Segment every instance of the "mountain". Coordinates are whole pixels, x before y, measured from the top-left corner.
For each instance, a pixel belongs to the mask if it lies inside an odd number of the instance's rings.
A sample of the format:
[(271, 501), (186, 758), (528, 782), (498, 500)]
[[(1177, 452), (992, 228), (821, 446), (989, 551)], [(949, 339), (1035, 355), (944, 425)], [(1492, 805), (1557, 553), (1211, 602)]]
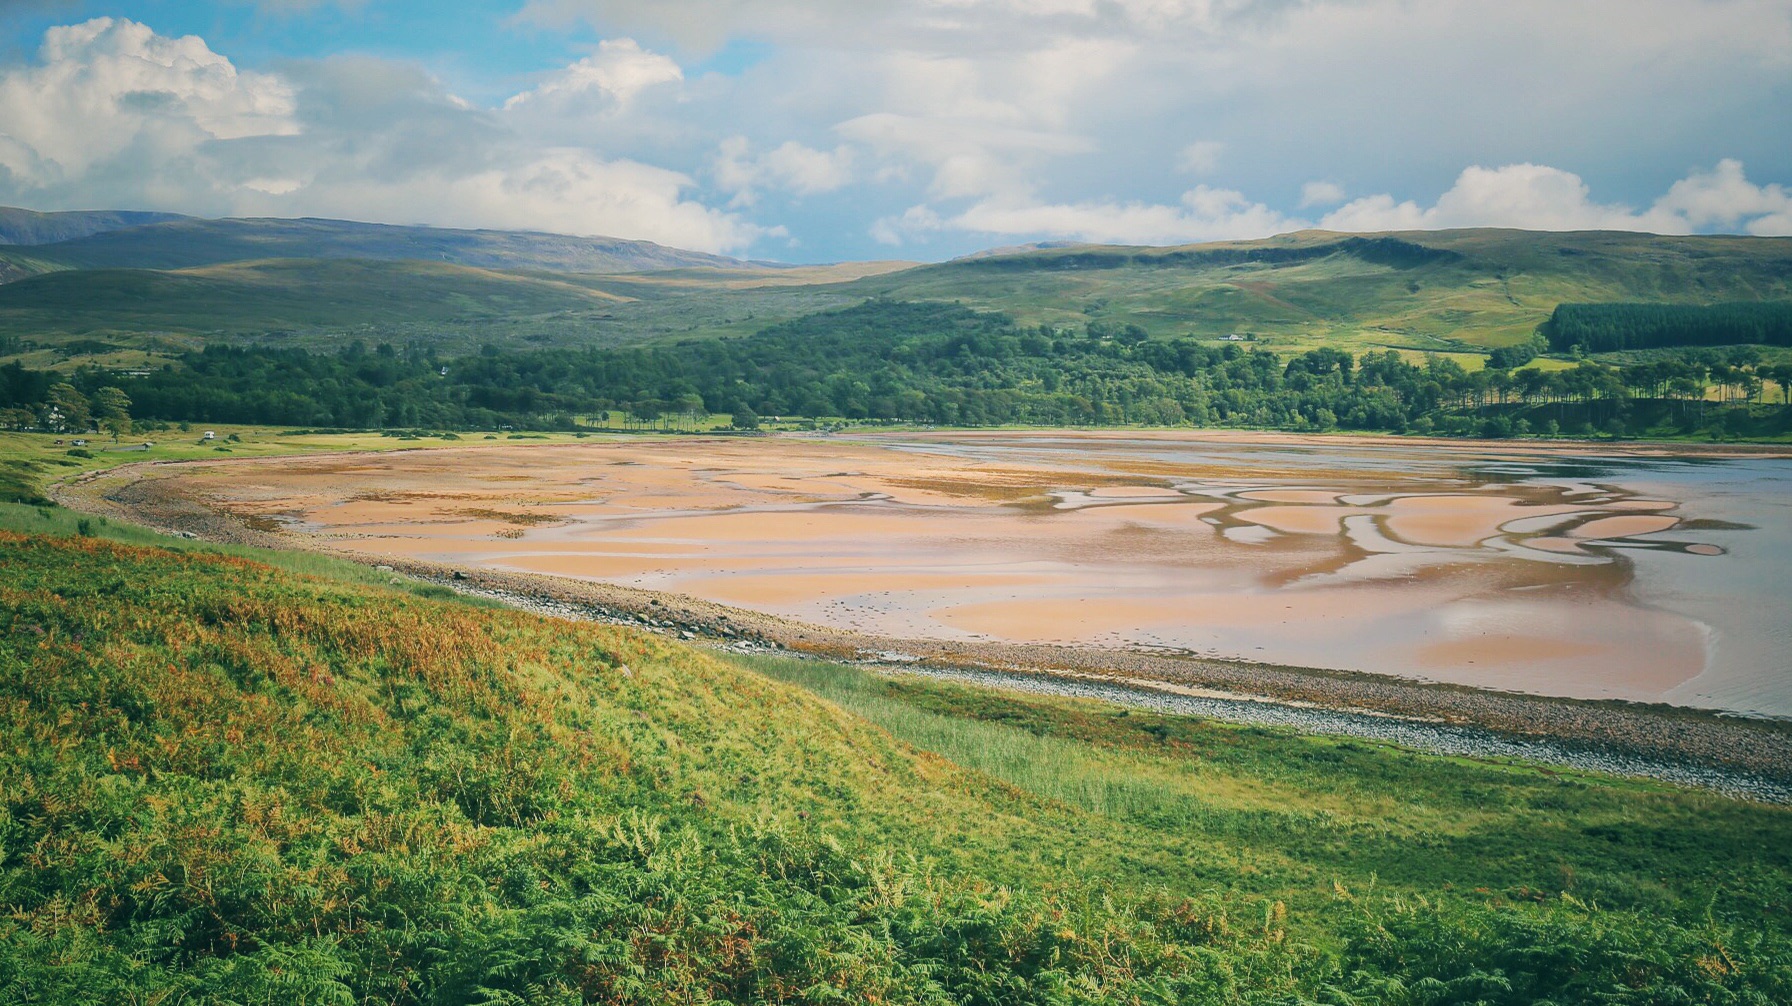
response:
[(653, 242), (520, 231), (468, 230), (319, 219), (228, 218), (206, 219), (149, 214), (39, 214), (8, 209), (16, 234), (43, 239), (10, 243), (32, 245), (32, 256), (73, 269), (178, 269), (240, 261), (283, 258), (314, 259), (423, 260), (488, 269), (529, 270), (576, 273), (620, 273), (681, 268), (743, 268), (749, 264), (733, 258), (666, 247)]
[(389, 330), (456, 323), (490, 323), (614, 304), (622, 298), (547, 275), (501, 272), (439, 262), (413, 261), (276, 259), (173, 270), (121, 269), (60, 270), (0, 285), (0, 330), (26, 332), (57, 331), (77, 335), (112, 332), (188, 332), (215, 336), (258, 335), (324, 328), (349, 330), (371, 326)]
[(183, 219), (179, 214), (130, 211), (73, 211), (44, 213), (20, 208), (0, 207), (0, 245), (34, 246), (73, 240), (109, 231)]

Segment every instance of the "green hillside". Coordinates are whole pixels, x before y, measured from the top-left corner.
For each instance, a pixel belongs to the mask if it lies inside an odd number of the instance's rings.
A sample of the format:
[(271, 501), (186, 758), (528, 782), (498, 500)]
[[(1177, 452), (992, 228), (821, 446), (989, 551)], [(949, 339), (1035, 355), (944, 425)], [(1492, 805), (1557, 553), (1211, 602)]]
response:
[(59, 332), (82, 336), (112, 333), (190, 332), (226, 338), (369, 327), (388, 332), (407, 329), (422, 335), (430, 325), (511, 320), (613, 304), (617, 297), (550, 277), (491, 271), (441, 263), (282, 259), (171, 271), (109, 269), (53, 272), (0, 286), (0, 330), (27, 333)]
[[(1792, 814), (1671, 788), (1459, 761), (1065, 701), (1030, 700), (775, 659), (744, 667), (656, 637), (296, 573), (175, 542), (162, 547), (0, 532), (0, 745), (0, 1001), (71, 1003), (1311, 1003), (1777, 1003), (1792, 995)], [(0, 525), (66, 534), (73, 517), (6, 506)]]
[(149, 351), (156, 366), (170, 358), (148, 336), (322, 347), (340, 346), (348, 330), (368, 342), (424, 343), (441, 352), (471, 352), (483, 345), (584, 347), (748, 336), (776, 324), (877, 299), (950, 302), (1006, 313), (1022, 326), (1117, 332), (1136, 325), (1153, 337), (1247, 341), (1283, 353), (1318, 348), (1464, 354), (1456, 361), (1474, 370), (1488, 349), (1525, 343), (1560, 304), (1749, 302), (1792, 299), (1792, 239), (1474, 230), (1365, 235), (1307, 232), (1263, 240), (1161, 248), (1077, 246), (979, 256), (940, 264), (866, 263), (829, 267), (773, 268), (680, 253), (596, 263), (576, 240), (549, 235), (434, 231), (312, 221), (179, 221), (98, 233), (74, 242), (1, 250), (0, 293), (0, 336), (36, 354), (0, 351), (32, 366), (71, 369), (88, 358), (112, 370), (145, 363), (120, 351)]
[(183, 219), (179, 214), (133, 211), (78, 211), (42, 212), (10, 207), (0, 207), (0, 244), (32, 246), (72, 240), (109, 231)]
[(684, 338), (748, 336), (768, 324), (858, 302), (859, 297), (835, 292), (839, 276), (858, 277), (861, 269), (722, 270), (617, 276), (504, 271), (425, 261), (271, 259), (165, 271), (142, 269), (70, 269), (22, 250), (0, 253), (0, 361), (15, 359), (28, 366), (70, 369), (87, 362), (113, 370), (160, 364), (196, 344), (272, 344), (331, 350), (351, 341), (425, 344), (438, 352), (467, 353), (489, 344), (512, 347), (612, 345)]
[(1310, 231), (1263, 240), (1162, 248), (1076, 246), (960, 260), (863, 281), (856, 291), (905, 299), (938, 299), (1003, 310), (1023, 322), (1077, 328), (1091, 321), (1138, 325), (1157, 336), (1191, 335), (1211, 339), (1244, 332), (1278, 348), (1484, 349), (1524, 341), (1563, 302), (1701, 302), (1792, 298), (1792, 238), (1669, 237), (1613, 232), (1554, 233), (1487, 229), (1355, 236)]
[(54, 243), (32, 242), (43, 257), (81, 269), (175, 269), (272, 258), (403, 260), (432, 261), (481, 268), (591, 273), (625, 273), (646, 270), (702, 267), (723, 268), (747, 265), (732, 258), (668, 247), (645, 241), (514, 231), (465, 230), (320, 219), (176, 218), (126, 227), (99, 227), (87, 234)]

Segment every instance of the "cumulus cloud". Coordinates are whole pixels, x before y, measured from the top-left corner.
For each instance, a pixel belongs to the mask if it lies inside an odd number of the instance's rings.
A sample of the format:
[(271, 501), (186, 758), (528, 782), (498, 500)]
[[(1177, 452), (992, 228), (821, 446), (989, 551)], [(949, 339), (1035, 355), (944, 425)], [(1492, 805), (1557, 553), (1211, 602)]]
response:
[(1733, 159), (1724, 159), (1711, 172), (1694, 174), (1675, 183), (1652, 208), (1652, 213), (1670, 215), (1684, 222), (1688, 229), (1722, 228), (1730, 229), (1743, 224), (1750, 233), (1760, 235), (1792, 235), (1792, 192), (1777, 184), (1758, 186), (1747, 181), (1742, 163)]
[(1326, 181), (1309, 181), (1302, 186), (1299, 207), (1304, 208), (1319, 206), (1335, 205), (1344, 202), (1346, 195), (1345, 190), (1338, 184)]
[(1056, 156), (1087, 152), (1094, 148), (1086, 139), (1049, 131), (960, 118), (874, 113), (849, 120), (836, 127), (841, 136), (865, 146), (885, 161), (919, 164), (931, 170), (930, 193), (945, 198), (1011, 193), (1028, 189), (1027, 167)]
[(776, 188), (800, 195), (811, 195), (836, 191), (852, 181), (853, 150), (843, 145), (827, 152), (790, 140), (767, 152), (755, 154), (747, 137), (736, 136), (723, 141), (719, 146), (712, 167), (717, 185), (723, 190), (734, 194), (736, 205), (752, 205), (760, 188)]
[[(1469, 167), (1430, 207), (1380, 194), (1356, 199), (1326, 215), (1317, 225), (1325, 229), (1356, 232), (1484, 227), (1554, 230), (1610, 229), (1672, 234), (1694, 233), (1714, 226), (1762, 235), (1792, 234), (1792, 194), (1779, 185), (1758, 186), (1748, 181), (1740, 162), (1725, 159), (1709, 172), (1693, 172), (1644, 209), (1596, 202), (1580, 176), (1550, 166), (1523, 164), (1495, 168)], [(1177, 204), (1101, 200), (1067, 203), (1049, 203), (1003, 198), (982, 199), (957, 214), (946, 215), (925, 204), (877, 222), (871, 233), (879, 242), (895, 244), (947, 230), (1008, 238), (1043, 237), (1104, 243), (1165, 244), (1264, 237), (1314, 226), (1308, 220), (1284, 214), (1235, 190), (1201, 185), (1185, 193)], [(1336, 203), (1344, 197), (1341, 187), (1320, 181), (1307, 186), (1303, 202)]]
[(940, 230), (945, 224), (936, 211), (924, 204), (910, 207), (899, 215), (883, 217), (874, 222), (869, 232), (873, 239), (884, 245), (900, 245)]
[[(202, 212), (378, 213), (380, 219), (573, 229), (741, 251), (786, 216), (812, 254), (859, 256), (871, 242), (924, 241), (956, 253), (987, 237), (1169, 242), (1273, 233), (1321, 215), (1335, 228), (1483, 225), (1792, 231), (1782, 183), (1792, 179), (1792, 123), (1779, 107), (1792, 85), (1792, 5), (1785, 0), (1509, 0), (1009, 0), (528, 0), (520, 17), (608, 39), (569, 65), (548, 67), (510, 100), (479, 108), (415, 66), (374, 59), (330, 59), (246, 70), (197, 39), (168, 39), (126, 20), (64, 27), (27, 66), (0, 67), (0, 198), (43, 206), (128, 205)], [(1711, 164), (1719, 155), (1737, 159), (1681, 178), (1684, 164)], [(261, 0), (295, 7), (338, 0)]]
[(1284, 0), (857, 0), (853, 3), (816, 3), (811, 0), (529, 0), (522, 13), (528, 19), (557, 25), (580, 19), (606, 31), (618, 27), (652, 33), (696, 50), (713, 48), (732, 38), (746, 37), (801, 44), (882, 44), (975, 47), (968, 39), (980, 33), (985, 47), (1032, 46), (1041, 39), (1186, 37), (1192, 33), (1212, 33), (1278, 18), (1290, 5)]
[[(1773, 178), (1792, 170), (1792, 126), (1778, 107), (1792, 81), (1792, 7), (1783, 0), (1584, 0), (1517, 0), (1493, 6), (1471, 0), (877, 0), (830, 4), (793, 0), (530, 0), (524, 17), (555, 23), (574, 21), (704, 53), (735, 39), (763, 43), (716, 115), (731, 114), (726, 135), (747, 135), (757, 151), (829, 126), (858, 151), (857, 178), (898, 189), (891, 200), (966, 201), (1007, 210), (1038, 205), (1104, 208), (1111, 213), (1168, 202), (1159, 192), (1169, 166), (1224, 190), (1302, 192), (1295, 209), (1336, 208), (1352, 192), (1422, 191), (1447, 182), (1467, 164), (1574, 164), (1588, 179), (1643, 184), (1638, 165), (1695, 163), (1732, 151)], [(1501, 205), (1515, 179), (1505, 178), (1461, 215), (1511, 219), (1541, 217), (1539, 206), (1571, 205), (1541, 176), (1530, 180), (1532, 204)], [(1373, 198), (1353, 204), (1351, 214), (1422, 225), (1420, 206)], [(1589, 201), (1572, 214), (1595, 223), (1613, 216)]]
[(681, 81), (684, 74), (677, 62), (666, 56), (645, 50), (634, 39), (623, 38), (602, 41), (597, 52), (549, 75), (538, 87), (512, 97), (506, 104), (507, 109), (531, 102), (596, 95), (618, 106), (626, 107), (637, 94), (653, 86)]
[(1758, 186), (1747, 181), (1741, 162), (1725, 159), (1709, 172), (1696, 172), (1679, 181), (1645, 210), (1592, 200), (1589, 186), (1576, 174), (1553, 167), (1528, 163), (1489, 168), (1476, 166), (1465, 169), (1453, 185), (1428, 208), (1384, 194), (1355, 199), (1322, 218), (1321, 227), (1343, 231), (1434, 229), (1457, 227), (1504, 227), (1544, 230), (1612, 229), (1683, 235), (1714, 226), (1733, 228), (1744, 224), (1752, 234), (1786, 233), (1792, 198), (1780, 185)]
[(586, 20), (603, 31), (620, 26), (661, 36), (688, 49), (699, 52), (712, 50), (734, 37), (798, 39), (862, 37), (866, 25), (915, 6), (911, 0), (857, 0), (853, 3), (816, 3), (809, 0), (529, 0), (522, 12), (524, 18), (553, 25)]
[(0, 162), (16, 186), (57, 187), (130, 156), (155, 157), (175, 154), (209, 141), (296, 133), (294, 92), (288, 83), (267, 74), (242, 73), (195, 36), (167, 39), (128, 19), (98, 18), (83, 24), (50, 28), (40, 49), (38, 65), (0, 74)]
[(739, 251), (772, 231), (691, 199), (694, 180), (681, 172), (554, 141), (533, 129), (525, 110), (581, 95), (599, 97), (610, 107), (624, 107), (646, 89), (679, 79), (677, 65), (626, 40), (605, 45), (501, 109), (476, 108), (415, 67), (365, 57), (296, 64), (277, 74), (243, 72), (197, 37), (169, 38), (128, 19), (103, 18), (49, 30), (35, 64), (0, 70), (0, 200), (49, 208), (104, 206), (155, 208), (207, 214), (327, 215), (397, 223), (532, 229), (640, 238), (706, 251)]
[(436, 225), (475, 228), (516, 229), (643, 237), (681, 248), (721, 251), (742, 249), (767, 232), (683, 197), (692, 180), (677, 172), (629, 161), (605, 161), (583, 150), (544, 150), (476, 170), (424, 169), (391, 179), (370, 175), (338, 177), (259, 200), (244, 197), (240, 204), (251, 212), (335, 215), (364, 220), (426, 221)]
[(941, 225), (975, 233), (1005, 236), (1038, 236), (1102, 243), (1139, 244), (1176, 244), (1203, 241), (1259, 237), (1304, 228), (1307, 222), (1285, 216), (1237, 191), (1200, 185), (1185, 193), (1177, 205), (1104, 201), (1058, 204), (1010, 204), (995, 200), (979, 202)]

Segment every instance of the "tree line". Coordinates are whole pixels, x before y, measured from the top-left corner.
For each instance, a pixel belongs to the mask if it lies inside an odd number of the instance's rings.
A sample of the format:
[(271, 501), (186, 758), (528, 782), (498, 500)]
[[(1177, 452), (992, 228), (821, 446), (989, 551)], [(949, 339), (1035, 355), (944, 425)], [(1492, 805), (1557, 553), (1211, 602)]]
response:
[[(72, 428), (124, 403), (138, 419), (368, 429), (571, 428), (579, 418), (620, 410), (644, 423), (669, 414), (725, 414), (747, 427), (768, 416), (886, 420), (953, 425), (1220, 425), (1311, 430), (1352, 429), (1497, 435), (1542, 431), (1559, 419), (1568, 433), (1589, 422), (1609, 431), (1624, 402), (1641, 399), (1678, 404), (1685, 419), (1701, 418), (1710, 388), (1727, 401), (1758, 401), (1768, 382), (1792, 383), (1790, 368), (1768, 366), (1752, 347), (1688, 351), (1625, 367), (1585, 361), (1566, 371), (1524, 367), (1539, 345), (1501, 350), (1484, 370), (1470, 372), (1446, 356), (1413, 363), (1391, 349), (1359, 355), (1325, 347), (1285, 357), (1271, 351), (1183, 339), (1153, 340), (1131, 326), (1090, 325), (1078, 330), (1015, 325), (1008, 317), (949, 304), (872, 301), (857, 307), (813, 315), (734, 340), (692, 340), (644, 347), (483, 352), (450, 359), (425, 346), (353, 345), (336, 355), (267, 347), (209, 346), (147, 375), (123, 376), (90, 369), (68, 376), (0, 366), (0, 410), (8, 427)], [(1551, 420), (1524, 413), (1553, 407)]]
[(87, 370), (76, 378), (91, 386), (86, 394), (55, 371), (31, 371), (16, 362), (0, 367), (0, 428), (15, 430), (38, 429), (54, 432), (85, 432), (96, 428), (111, 433), (114, 439), (132, 430), (131, 401), (123, 390), (112, 384), (94, 384), (110, 377), (101, 371)]
[(1710, 305), (1634, 303), (1560, 304), (1541, 328), (1552, 350), (1569, 353), (1577, 348), (1588, 353), (1675, 347), (1751, 344), (1792, 347), (1792, 301), (1726, 302)]

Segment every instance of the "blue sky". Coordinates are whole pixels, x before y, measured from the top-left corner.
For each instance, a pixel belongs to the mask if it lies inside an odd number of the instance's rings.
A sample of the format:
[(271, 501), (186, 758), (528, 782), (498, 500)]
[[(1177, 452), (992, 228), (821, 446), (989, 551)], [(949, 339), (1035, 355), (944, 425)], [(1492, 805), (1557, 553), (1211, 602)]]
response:
[(151, 208), (207, 215), (306, 215), (616, 235), (739, 255), (796, 261), (943, 257), (1039, 239), (1160, 244), (1261, 236), (1312, 226), (1365, 231), (1477, 225), (1792, 234), (1792, 0), (967, 0), (488, 0), (450, 5), (372, 0), (23, 2), (0, 5), (0, 202), (37, 208)]

